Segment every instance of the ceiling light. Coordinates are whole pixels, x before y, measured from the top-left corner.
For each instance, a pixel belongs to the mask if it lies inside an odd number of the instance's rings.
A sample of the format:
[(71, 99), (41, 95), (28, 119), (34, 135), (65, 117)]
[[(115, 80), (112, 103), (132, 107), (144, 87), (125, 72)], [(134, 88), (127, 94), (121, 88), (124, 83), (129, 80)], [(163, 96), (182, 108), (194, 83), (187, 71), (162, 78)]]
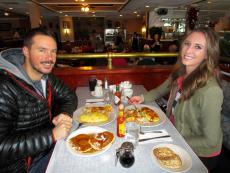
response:
[(119, 16), (122, 17), (124, 15), (120, 14)]
[(144, 7), (149, 8), (149, 6), (147, 5)]
[(14, 8), (10, 7), (7, 9), (11, 10)]
[(5, 16), (9, 16), (9, 13), (7, 12), (4, 13)]
[(136, 14), (137, 14), (137, 11), (132, 12)]

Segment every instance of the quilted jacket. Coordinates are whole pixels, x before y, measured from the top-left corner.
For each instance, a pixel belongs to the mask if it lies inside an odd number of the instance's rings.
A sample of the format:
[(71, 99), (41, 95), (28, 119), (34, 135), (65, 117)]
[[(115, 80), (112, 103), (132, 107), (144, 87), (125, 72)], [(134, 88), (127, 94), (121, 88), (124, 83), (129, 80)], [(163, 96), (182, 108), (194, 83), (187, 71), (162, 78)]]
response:
[(52, 148), (55, 142), (52, 136), (52, 129), (54, 126), (52, 123), (52, 118), (58, 114), (64, 112), (71, 115), (77, 106), (77, 97), (73, 91), (66, 87), (64, 83), (51, 74), (47, 75), (47, 97), (42, 96), (28, 79), (18, 68), (23, 62), (24, 58), (20, 49), (11, 49), (6, 51), (1, 52), (0, 57), (0, 172), (19, 173), (27, 172), (26, 171), (28, 167), (27, 164), (28, 158), (34, 159), (37, 157), (42, 155)]

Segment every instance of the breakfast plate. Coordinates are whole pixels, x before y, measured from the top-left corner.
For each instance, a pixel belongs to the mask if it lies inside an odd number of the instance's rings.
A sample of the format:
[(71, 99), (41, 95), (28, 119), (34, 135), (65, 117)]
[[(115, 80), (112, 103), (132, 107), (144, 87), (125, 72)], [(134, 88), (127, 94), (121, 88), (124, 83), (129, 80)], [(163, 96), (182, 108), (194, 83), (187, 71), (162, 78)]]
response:
[(77, 109), (74, 113), (73, 116), (73, 120), (74, 120), (80, 123), (84, 123), (84, 125), (89, 126), (101, 126), (106, 125), (114, 121), (116, 117), (116, 115), (111, 105), (107, 104), (97, 105), (99, 104), (89, 104), (91, 105), (86, 105)]
[[(183, 172), (187, 172), (192, 166), (192, 159), (191, 157), (186, 150), (177, 145), (164, 143), (165, 144), (160, 144), (153, 147), (150, 153), (154, 163), (160, 168), (169, 172), (178, 172), (182, 173)], [(157, 158), (156, 153), (155, 154), (156, 149), (166, 149), (164, 148), (171, 150), (176, 156), (180, 160), (180, 164), (175, 166), (172, 164), (174, 164), (178, 163), (174, 160), (173, 159), (170, 164), (170, 162), (167, 163), (167, 162), (165, 164), (161, 162), (159, 158), (163, 156), (161, 154), (161, 156)], [(167, 152), (163, 153), (166, 158), (164, 161), (169, 161), (169, 158), (172, 159), (172, 157), (171, 155), (167, 157), (167, 154), (171, 154), (170, 152)]]
[[(109, 149), (112, 145), (114, 142), (115, 138), (114, 134), (110, 132), (103, 128), (96, 126), (88, 126), (83, 128), (82, 128), (75, 131), (71, 133), (68, 137), (66, 141), (66, 146), (69, 152), (73, 154), (74, 155), (86, 157), (95, 156), (103, 153)], [(106, 143), (107, 142), (104, 146), (98, 149), (97, 147), (95, 151), (94, 145), (95, 146), (98, 146), (98, 140), (101, 140), (99, 141), (100, 143), (103, 139)], [(98, 137), (98, 135), (100, 135), (103, 134), (103, 136)], [(95, 144), (91, 144), (97, 140)], [(88, 136), (91, 138), (85, 138), (85, 136), (88, 137)], [(86, 146), (87, 148), (89, 145), (89, 147), (86, 151)], [(81, 138), (76, 139), (78, 138), (76, 137), (81, 137)], [(93, 135), (96, 135), (96, 137), (94, 136)], [(84, 138), (82, 138), (83, 135)], [(91, 139), (91, 143), (90, 141)]]
[(135, 105), (131, 105), (126, 107), (125, 110), (126, 120), (129, 121), (133, 121), (137, 122), (140, 126), (144, 127), (155, 126), (159, 125), (165, 122), (166, 119), (164, 114), (161, 109), (158, 108), (154, 106), (152, 106), (141, 104), (137, 104)]

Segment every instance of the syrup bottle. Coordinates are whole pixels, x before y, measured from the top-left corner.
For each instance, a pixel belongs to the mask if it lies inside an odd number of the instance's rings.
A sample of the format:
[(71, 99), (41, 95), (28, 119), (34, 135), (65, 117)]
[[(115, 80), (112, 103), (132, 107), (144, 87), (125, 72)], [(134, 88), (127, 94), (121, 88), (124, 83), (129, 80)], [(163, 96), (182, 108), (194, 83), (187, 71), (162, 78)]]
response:
[(116, 85), (116, 92), (114, 94), (114, 101), (115, 105), (120, 105), (121, 101), (121, 93), (119, 89), (119, 85)]
[(124, 109), (124, 105), (122, 104), (120, 104), (118, 110), (119, 111), (117, 119), (117, 136), (120, 137), (124, 137), (125, 135), (126, 130), (125, 129), (125, 122)]

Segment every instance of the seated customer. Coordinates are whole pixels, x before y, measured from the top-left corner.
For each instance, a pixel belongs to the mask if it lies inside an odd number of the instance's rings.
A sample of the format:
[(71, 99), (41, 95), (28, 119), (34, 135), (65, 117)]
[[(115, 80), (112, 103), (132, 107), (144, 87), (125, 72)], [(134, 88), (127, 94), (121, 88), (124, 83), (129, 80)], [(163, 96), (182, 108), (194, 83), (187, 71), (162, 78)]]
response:
[(72, 115), (77, 106), (77, 97), (74, 92), (65, 85), (63, 81), (51, 74), (53, 68), (56, 61), (57, 44), (52, 34), (46, 30), (35, 28), (28, 32), (24, 40), (24, 45), (22, 49), (9, 49), (1, 52), (0, 55), (0, 126), (0, 172), (15, 173), (44, 173), (48, 164), (55, 142), (68, 136), (72, 126)]
[(222, 145), (221, 112), (221, 106), (223, 102), (223, 92), (220, 83), (218, 63), (219, 57), (219, 37), (211, 28), (197, 28), (189, 33), (184, 39), (182, 43), (177, 70), (174, 71), (165, 82), (158, 87), (141, 96), (134, 96), (130, 99), (129, 103), (140, 103), (153, 101), (169, 93), (170, 93), (166, 113), (174, 125), (190, 146), (203, 162), (210, 171), (214, 169), (217, 165)]

